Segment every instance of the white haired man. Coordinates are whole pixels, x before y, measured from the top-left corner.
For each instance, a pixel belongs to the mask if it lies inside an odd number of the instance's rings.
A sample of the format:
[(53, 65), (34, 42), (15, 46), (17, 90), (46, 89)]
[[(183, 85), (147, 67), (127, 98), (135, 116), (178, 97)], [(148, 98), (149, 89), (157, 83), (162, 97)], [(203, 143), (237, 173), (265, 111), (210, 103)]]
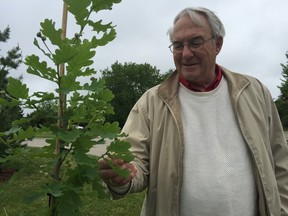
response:
[(170, 49), (173, 54), (176, 70), (163, 83), (150, 89), (140, 98), (131, 111), (123, 130), (128, 136), (124, 139), (132, 144), (131, 150), (136, 157), (130, 164), (114, 158), (114, 162), (129, 169), (131, 173), (129, 177), (123, 178), (117, 175), (108, 165), (105, 161), (100, 161), (101, 175), (115, 199), (130, 193), (142, 191), (148, 188), (141, 215), (154, 216), (184, 215), (223, 216), (230, 216), (235, 215), (244, 216), (269, 215), (280, 216), (288, 215), (288, 150), (283, 131), (275, 105), (267, 88), (256, 79), (252, 77), (232, 72), (216, 64), (216, 58), (221, 50), (225, 33), (223, 25), (219, 18), (211, 11), (205, 8), (186, 8), (177, 15), (174, 21), (174, 26), (169, 30), (171, 43)]

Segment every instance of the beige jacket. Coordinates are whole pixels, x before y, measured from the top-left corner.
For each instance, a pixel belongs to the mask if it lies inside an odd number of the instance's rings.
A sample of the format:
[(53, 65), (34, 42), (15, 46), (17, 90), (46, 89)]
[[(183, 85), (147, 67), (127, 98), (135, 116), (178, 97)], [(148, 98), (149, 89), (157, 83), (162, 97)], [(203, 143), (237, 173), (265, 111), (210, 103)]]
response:
[[(131, 149), (135, 156), (137, 157), (134, 162), (138, 169), (138, 174), (133, 180), (130, 188), (129, 193), (139, 192), (148, 187), (147, 194), (143, 206), (141, 215), (150, 216), (175, 216), (179, 215), (179, 208), (181, 187), (182, 183), (183, 161), (183, 154), (184, 150), (183, 141), (183, 130), (182, 126), (178, 95), (178, 73), (174, 72), (164, 83), (150, 89), (140, 98), (131, 111), (123, 130), (123, 131), (130, 135), (126, 138), (132, 145)], [(254, 78), (231, 72), (222, 67), (224, 76), (227, 80), (234, 111), (240, 128), (249, 148), (252, 157), (257, 188), (259, 196), (259, 214), (262, 216), (266, 215), (281, 216), (288, 216), (288, 150), (281, 124), (273, 101), (267, 88)]]

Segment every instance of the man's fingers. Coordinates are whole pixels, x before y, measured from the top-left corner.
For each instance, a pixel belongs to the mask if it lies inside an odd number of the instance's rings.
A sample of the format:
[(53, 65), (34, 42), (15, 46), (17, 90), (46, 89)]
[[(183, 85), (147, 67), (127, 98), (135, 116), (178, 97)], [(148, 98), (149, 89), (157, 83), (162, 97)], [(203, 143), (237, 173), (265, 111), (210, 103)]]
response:
[[(137, 169), (136, 168), (132, 163), (126, 163), (121, 159), (114, 159), (108, 158), (110, 159), (105, 159), (101, 160), (98, 162), (100, 170), (100, 175), (104, 182), (109, 185), (114, 186), (119, 186), (124, 185), (131, 181), (137, 173)], [(110, 167), (111, 163), (109, 162), (110, 160), (113, 164), (114, 165), (118, 166), (122, 169), (128, 169), (129, 171), (129, 176), (127, 177), (123, 177), (119, 175)]]
[(119, 175), (115, 172), (115, 171), (110, 168), (111, 169), (106, 169), (100, 170), (100, 175), (103, 180), (112, 179), (116, 177), (117, 176)]
[(114, 165), (122, 166), (124, 163), (125, 162), (121, 159), (104, 159), (106, 160), (102, 159), (104, 160), (99, 160), (98, 165), (99, 163), (99, 168), (102, 169), (111, 169), (111, 167), (108, 162), (107, 160), (111, 161)]
[(117, 176), (112, 180), (114, 181), (122, 185), (123, 185), (129, 182), (136, 176), (137, 172), (137, 170), (135, 166), (131, 163), (127, 163), (125, 164), (120, 168), (124, 169), (128, 169), (129, 171), (129, 176), (125, 178), (123, 177)]
[(129, 175), (128, 177), (124, 177), (119, 175), (113, 170), (111, 168), (109, 169), (104, 169), (100, 170), (100, 175), (104, 182), (109, 185), (114, 186), (119, 186), (124, 185), (131, 181), (137, 173), (137, 169), (136, 168), (133, 164), (129, 163), (126, 163), (121, 166), (121, 169), (128, 169), (129, 171)]

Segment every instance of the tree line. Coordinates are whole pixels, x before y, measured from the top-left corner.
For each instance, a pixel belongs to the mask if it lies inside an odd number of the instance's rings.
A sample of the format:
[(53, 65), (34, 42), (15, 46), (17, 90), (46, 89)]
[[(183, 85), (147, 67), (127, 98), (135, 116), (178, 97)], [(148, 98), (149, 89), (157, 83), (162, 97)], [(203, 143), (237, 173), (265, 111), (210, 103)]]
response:
[(280, 90), (281, 94), (280, 95), (275, 102), (278, 109), (279, 114), (281, 119), (282, 124), (284, 128), (284, 129), (288, 129), (288, 50), (286, 53), (286, 62), (285, 64), (281, 63), (282, 69), (282, 77), (280, 86), (278, 86)]
[[(5, 55), (0, 54), (0, 100), (7, 99), (5, 100), (10, 100), (6, 94), (7, 84), (8, 83), (7, 78), (9, 71), (13, 69), (17, 69), (22, 62), (22, 54), (19, 45), (18, 45), (7, 51)], [(5, 106), (0, 104), (0, 131), (8, 131), (11, 127), (11, 123), (15, 120), (20, 118), (23, 116), (23, 112), (21, 108), (16, 106), (11, 108), (9, 105)], [(1, 31), (0, 29), (0, 43), (6, 43), (10, 38), (10, 28), (8, 27)], [(8, 147), (0, 142), (0, 157), (6, 154)], [(19, 145), (19, 143), (14, 143), (13, 146)], [(7, 139), (10, 137), (6, 137), (3, 139)], [(17, 79), (22, 79), (21, 76)], [(1, 46), (0, 49), (1, 52)]]

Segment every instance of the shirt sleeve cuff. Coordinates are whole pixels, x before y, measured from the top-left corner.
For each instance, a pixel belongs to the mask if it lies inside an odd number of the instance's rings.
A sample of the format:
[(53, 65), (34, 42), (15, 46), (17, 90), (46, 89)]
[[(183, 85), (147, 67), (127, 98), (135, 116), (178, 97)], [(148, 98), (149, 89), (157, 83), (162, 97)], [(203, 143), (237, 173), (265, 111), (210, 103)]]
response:
[(107, 185), (108, 188), (113, 197), (117, 198), (120, 197), (125, 196), (129, 191), (131, 184), (131, 182), (128, 183), (122, 186), (113, 186)]

